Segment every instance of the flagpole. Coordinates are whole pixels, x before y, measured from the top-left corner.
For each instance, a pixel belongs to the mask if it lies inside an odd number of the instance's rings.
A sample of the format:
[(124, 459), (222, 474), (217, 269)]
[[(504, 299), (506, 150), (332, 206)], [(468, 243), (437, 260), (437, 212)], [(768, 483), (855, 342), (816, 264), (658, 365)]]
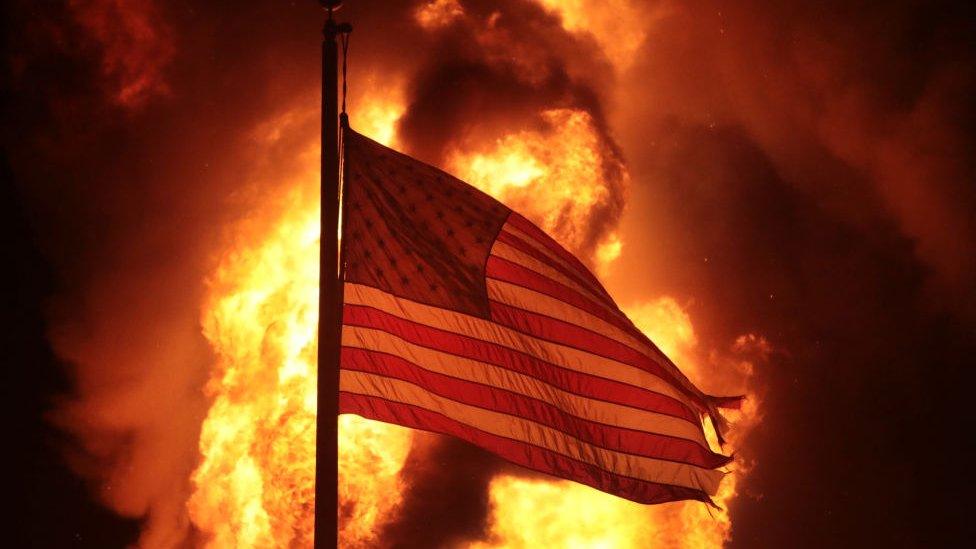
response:
[(339, 168), (338, 85), (338, 54), (337, 39), (342, 30), (333, 18), (333, 12), (342, 2), (338, 0), (319, 0), (328, 13), (323, 31), (322, 58), (321, 180), (320, 290), (319, 297), (317, 416), (314, 539), (314, 549), (338, 549), (338, 402), (341, 305), (341, 282), (339, 278)]

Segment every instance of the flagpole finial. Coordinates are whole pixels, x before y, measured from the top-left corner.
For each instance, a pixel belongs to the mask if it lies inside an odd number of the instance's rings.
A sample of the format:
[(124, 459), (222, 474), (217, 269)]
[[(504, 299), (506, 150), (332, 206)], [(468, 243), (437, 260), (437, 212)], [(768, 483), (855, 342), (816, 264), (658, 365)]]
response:
[(318, 0), (321, 6), (328, 11), (330, 19), (333, 12), (338, 10), (343, 4), (343, 0)]
[(324, 33), (327, 38), (331, 39), (340, 34), (348, 34), (353, 29), (349, 23), (337, 23), (333, 17), (333, 13), (341, 8), (344, 4), (343, 0), (318, 0), (321, 7), (327, 11), (327, 19), (325, 23)]

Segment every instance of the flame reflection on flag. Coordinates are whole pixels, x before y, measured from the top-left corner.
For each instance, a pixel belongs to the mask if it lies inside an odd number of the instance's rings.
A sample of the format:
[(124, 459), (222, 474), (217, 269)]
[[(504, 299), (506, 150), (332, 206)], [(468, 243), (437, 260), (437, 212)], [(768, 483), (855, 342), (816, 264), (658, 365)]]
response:
[[(212, 546), (309, 546), (314, 514), (314, 473), (317, 299), (319, 227), (317, 157), (307, 154), (304, 174), (285, 186), (277, 205), (240, 224), (209, 284), (210, 291), (201, 316), (204, 333), (218, 357), (206, 389), (212, 403), (200, 435), (201, 462), (192, 477), (194, 492), (189, 502), (190, 518)], [(696, 501), (645, 507), (569, 482), (502, 474), (490, 483), (489, 536), (471, 547), (641, 547), (649, 540), (680, 547), (718, 547), (731, 534), (728, 510), (711, 510)], [(605, 192), (600, 174), (605, 158), (585, 112), (554, 109), (539, 115), (559, 131), (514, 133), (489, 142), (456, 149), (450, 160), (451, 170), (499, 198), (513, 203), (576, 251), (585, 246), (576, 229), (588, 223), (587, 213)], [(340, 539), (344, 547), (376, 546), (384, 524), (396, 516), (405, 484), (400, 474), (414, 439), (409, 429), (345, 415), (340, 419)], [(694, 382), (702, 383), (697, 342), (690, 316), (674, 299), (662, 298), (628, 310), (637, 325), (675, 359)], [(393, 123), (403, 107), (367, 97), (355, 112), (365, 112), (366, 130), (389, 142), (396, 138)], [(606, 245), (590, 251), (591, 260), (605, 271), (626, 244), (614, 235)], [(724, 507), (733, 499), (743, 467), (735, 465), (715, 500)], [(732, 444), (759, 418), (754, 399), (739, 415)], [(752, 370), (742, 366), (736, 387), (716, 388), (742, 390)], [(271, 123), (275, 135), (288, 130)], [(545, 516), (525, 509), (547, 509)]]

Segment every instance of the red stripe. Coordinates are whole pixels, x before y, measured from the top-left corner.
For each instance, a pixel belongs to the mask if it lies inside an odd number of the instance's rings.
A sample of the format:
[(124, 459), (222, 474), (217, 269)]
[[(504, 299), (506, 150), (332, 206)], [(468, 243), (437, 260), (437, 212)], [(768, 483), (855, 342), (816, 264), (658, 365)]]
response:
[(680, 418), (700, 427), (699, 415), (677, 399), (618, 381), (575, 371), (500, 345), (424, 325), (369, 307), (345, 304), (343, 324), (377, 329), (391, 334), (411, 343), (458, 356), (487, 363), (529, 376), (576, 395), (623, 405)]
[(605, 298), (604, 301), (615, 308), (616, 306), (602, 287), (596, 286), (587, 278), (583, 277), (574, 269), (570, 269), (563, 263), (554, 259), (510, 232), (503, 230), (499, 234), (496, 240), (506, 244), (519, 251), (528, 255), (552, 268), (565, 276), (577, 284), (581, 287), (589, 290), (596, 296)]
[(513, 211), (508, 218), (507, 222), (524, 233), (534, 238), (537, 242), (541, 244), (578, 271), (580, 275), (591, 281), (595, 286), (605, 293), (607, 293), (600, 282), (578, 258), (566, 250), (546, 233), (540, 229), (527, 219)]
[(495, 301), (490, 301), (491, 319), (496, 322), (535, 337), (597, 355), (639, 368), (655, 375), (675, 387), (701, 406), (703, 410), (707, 408), (703, 395), (693, 392), (667, 368), (644, 354), (618, 341), (571, 323)]
[[(575, 256), (566, 250), (547, 234), (521, 215), (513, 211), (509, 216), (506, 222), (532, 238), (576, 270), (579, 275), (590, 281), (600, 294), (606, 296), (607, 300), (616, 306), (612, 299), (592, 272)], [(741, 404), (742, 398), (737, 396), (727, 397), (704, 395), (688, 381), (684, 378), (684, 382), (676, 385), (692, 397), (704, 410), (708, 410), (709, 416), (714, 416), (714, 406), (726, 408), (734, 408)], [(659, 349), (651, 340), (641, 333), (641, 339), (660, 353)], [(711, 401), (712, 411), (706, 403), (706, 400)], [(678, 370), (676, 366), (670, 363), (674, 370)]]
[(599, 305), (577, 291), (532, 270), (497, 256), (489, 256), (486, 266), (486, 276), (514, 284), (549, 296), (585, 311), (619, 328), (629, 334), (641, 340), (645, 337), (624, 317), (609, 311), (606, 307)]
[[(515, 284), (548, 295), (586, 311), (618, 327), (662, 356), (667, 356), (615, 306), (616, 315), (577, 291), (521, 265), (497, 256), (491, 255), (486, 263), (486, 276)], [(726, 397), (717, 397), (721, 399)]]
[(355, 348), (342, 347), (342, 369), (366, 372), (409, 382), (439, 396), (483, 409), (506, 414), (542, 424), (598, 447), (624, 453), (682, 463), (713, 469), (727, 464), (731, 459), (710, 451), (692, 440), (605, 424), (579, 417), (550, 403), (521, 394), (427, 370), (401, 357), (386, 353)]
[(651, 504), (680, 500), (712, 501), (703, 491), (683, 487), (654, 483), (608, 472), (597, 467), (533, 445), (485, 432), (442, 415), (416, 406), (393, 402), (381, 398), (344, 392), (340, 392), (339, 399), (340, 413), (354, 413), (367, 418), (452, 436), (465, 440), (518, 465), (558, 477), (575, 481), (638, 503)]

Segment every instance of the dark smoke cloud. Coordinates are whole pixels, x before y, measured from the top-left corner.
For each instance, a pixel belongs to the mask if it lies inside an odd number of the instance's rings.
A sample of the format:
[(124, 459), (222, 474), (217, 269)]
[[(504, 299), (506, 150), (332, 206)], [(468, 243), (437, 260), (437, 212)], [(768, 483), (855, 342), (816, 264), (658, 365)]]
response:
[[(540, 108), (581, 107), (593, 115), (612, 153), (627, 157), (633, 192), (621, 230), (626, 246), (609, 282), (623, 302), (667, 293), (693, 303), (692, 315), (703, 347), (723, 348), (737, 335), (753, 331), (767, 337), (780, 353), (757, 375), (765, 386), (765, 421), (741, 452), (758, 463), (732, 513), (736, 546), (920, 545), (956, 542), (973, 528), (965, 522), (969, 454), (959, 445), (974, 428), (967, 395), (974, 347), (976, 252), (973, 125), (973, 20), (958, 3), (674, 3), (647, 22), (646, 40), (633, 66), (617, 75), (593, 39), (563, 32), (558, 19), (528, 2), (462, 2), (468, 16), (435, 33), (421, 33), (412, 19), (413, 3), (351, 1), (342, 14), (353, 22), (351, 92), (388, 74), (407, 77), (409, 109), (399, 128), (407, 150), (436, 165), (457, 136), (484, 138), (529, 127)], [(43, 300), (48, 338), (68, 373), (71, 389), (46, 388), (64, 397), (53, 416), (72, 466), (90, 480), (96, 497), (124, 515), (147, 521), (152, 542), (170, 543), (191, 535), (182, 506), (196, 457), (196, 433), (207, 404), (200, 389), (212, 359), (197, 326), (203, 283), (228, 224), (266, 201), (295, 166), (291, 150), (316, 130), (313, 116), (263, 159), (247, 136), (257, 124), (300, 105), (316, 105), (319, 62), (317, 13), (309, 5), (277, 2), (76, 2), (38, 4), (24, 1), (5, 4), (4, 125), (1, 135), (14, 199), (54, 281)], [(479, 537), (485, 529), (488, 480), (503, 464), (459, 442), (428, 438), (408, 459), (403, 513), (382, 532), (391, 546), (437, 546)], [(594, 216), (593, 243), (621, 219), (622, 197)], [(661, 12), (662, 2), (648, 2), (648, 12)], [(494, 11), (494, 32), (483, 34)]]
[(79, 46), (97, 49), (101, 62), (101, 74), (108, 93), (117, 104), (130, 108), (138, 108), (154, 96), (165, 95), (169, 89), (162, 72), (172, 59), (174, 48), (170, 30), (158, 13), (151, 0), (132, 0), (125, 2), (114, 0), (79, 0), (68, 3), (68, 7), (74, 20), (88, 37), (89, 41), (79, 40)]
[(420, 435), (424, 438), (415, 444), (404, 466), (403, 475), (407, 482), (404, 498), (404, 506), (394, 520), (383, 526), (379, 542), (383, 546), (399, 548), (456, 546), (462, 542), (483, 538), (487, 529), (487, 518), (489, 509), (488, 486), (491, 479), (502, 467), (496, 458), (473, 446), (459, 441), (452, 441), (428, 435)]

